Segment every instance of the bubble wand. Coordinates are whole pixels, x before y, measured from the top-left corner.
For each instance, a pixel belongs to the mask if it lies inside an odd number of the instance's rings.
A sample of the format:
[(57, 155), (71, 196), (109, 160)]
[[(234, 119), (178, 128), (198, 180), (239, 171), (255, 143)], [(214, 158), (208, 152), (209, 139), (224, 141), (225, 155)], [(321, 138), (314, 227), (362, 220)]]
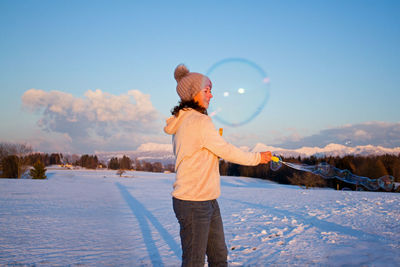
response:
[(375, 191), (381, 188), (386, 191), (391, 191), (394, 187), (394, 176), (386, 175), (376, 179), (371, 179), (367, 177), (360, 176), (353, 174), (348, 170), (342, 170), (332, 166), (326, 163), (320, 163), (316, 165), (298, 164), (283, 161), (280, 156), (272, 156), (271, 159), (270, 166), (273, 171), (277, 171), (283, 164), (291, 168), (298, 170), (312, 173), (320, 176), (325, 179), (332, 179), (336, 178), (347, 183), (353, 184), (360, 185), (368, 189), (368, 190)]

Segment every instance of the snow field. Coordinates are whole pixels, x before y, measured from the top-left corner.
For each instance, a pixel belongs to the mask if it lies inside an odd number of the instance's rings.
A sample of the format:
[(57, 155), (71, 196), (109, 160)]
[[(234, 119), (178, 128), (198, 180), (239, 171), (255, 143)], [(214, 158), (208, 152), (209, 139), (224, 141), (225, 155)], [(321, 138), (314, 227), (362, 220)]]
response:
[(230, 185), (226, 182), (220, 202), (225, 209), (223, 213), (224, 217), (234, 209), (241, 212), (230, 213), (230, 218), (224, 218), (231, 223), (225, 226), (227, 238), (231, 250), (230, 257), (233, 265), (273, 265), (282, 266), (286, 265), (297, 266), (312, 265), (339, 266), (346, 265), (369, 266), (397, 266), (399, 257), (394, 254), (400, 247), (398, 239), (400, 231), (399, 221), (400, 217), (398, 201), (399, 197), (395, 194), (366, 192), (337, 191), (324, 189), (314, 190), (305, 190), (294, 187), (273, 184), (255, 179), (260, 184), (254, 187), (254, 180), (246, 178), (233, 178), (243, 180), (242, 185)]
[[(0, 179), (0, 265), (27, 265), (50, 266), (58, 265), (113, 266), (179, 266), (181, 254), (178, 224), (173, 212), (170, 194), (175, 174), (128, 172), (121, 178), (117, 176), (115, 171), (67, 170), (50, 169), (47, 173), (49, 180), (9, 179)], [(399, 194), (372, 192), (337, 191), (324, 189), (303, 190), (298, 187), (281, 185), (258, 179), (238, 177), (221, 177), (222, 193), (219, 202), (224, 223), (230, 266), (398, 266), (400, 243), (400, 215)]]

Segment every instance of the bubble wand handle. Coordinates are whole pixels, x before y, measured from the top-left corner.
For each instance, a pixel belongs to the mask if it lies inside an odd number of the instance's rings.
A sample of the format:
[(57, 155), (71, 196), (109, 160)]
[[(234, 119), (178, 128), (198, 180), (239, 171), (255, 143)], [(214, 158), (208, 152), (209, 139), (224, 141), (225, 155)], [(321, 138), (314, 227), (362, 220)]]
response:
[(272, 161), (277, 163), (281, 161), (279, 157), (273, 156), (271, 158)]

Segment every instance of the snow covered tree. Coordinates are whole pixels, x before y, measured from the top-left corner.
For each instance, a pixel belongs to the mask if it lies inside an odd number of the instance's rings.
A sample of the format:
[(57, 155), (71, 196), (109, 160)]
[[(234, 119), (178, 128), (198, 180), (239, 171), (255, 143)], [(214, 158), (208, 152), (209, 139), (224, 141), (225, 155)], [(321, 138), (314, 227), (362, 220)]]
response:
[(46, 169), (44, 165), (41, 161), (38, 161), (34, 164), (33, 169), (30, 170), (30, 175), (32, 178), (33, 179), (45, 179), (48, 177), (45, 175)]

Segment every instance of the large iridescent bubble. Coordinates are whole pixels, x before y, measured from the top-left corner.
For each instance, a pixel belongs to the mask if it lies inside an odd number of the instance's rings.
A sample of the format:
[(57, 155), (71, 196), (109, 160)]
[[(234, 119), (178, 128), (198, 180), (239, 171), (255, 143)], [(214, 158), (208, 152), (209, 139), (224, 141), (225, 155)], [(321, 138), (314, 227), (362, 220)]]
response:
[[(348, 170), (342, 170), (332, 166), (326, 163), (320, 163), (316, 165), (299, 164), (282, 161), (280, 157), (275, 157), (276, 160), (271, 160), (271, 169), (275, 171), (279, 169), (277, 166), (281, 166), (283, 164), (291, 168), (298, 170), (309, 172), (320, 176), (325, 179), (331, 179), (335, 178), (348, 183), (357, 185), (362, 186), (367, 189), (373, 191), (380, 189), (387, 191), (391, 191), (394, 186), (394, 176), (386, 175), (376, 179), (372, 179), (367, 177), (360, 176), (353, 174)], [(281, 165), (278, 165), (280, 161)]]
[(212, 90), (213, 98), (210, 103), (209, 114), (222, 124), (230, 126), (241, 126), (253, 120), (262, 110), (268, 101), (270, 86), (270, 79), (261, 67), (249, 60), (240, 58), (229, 58), (220, 61), (211, 66), (206, 74), (213, 83)]

